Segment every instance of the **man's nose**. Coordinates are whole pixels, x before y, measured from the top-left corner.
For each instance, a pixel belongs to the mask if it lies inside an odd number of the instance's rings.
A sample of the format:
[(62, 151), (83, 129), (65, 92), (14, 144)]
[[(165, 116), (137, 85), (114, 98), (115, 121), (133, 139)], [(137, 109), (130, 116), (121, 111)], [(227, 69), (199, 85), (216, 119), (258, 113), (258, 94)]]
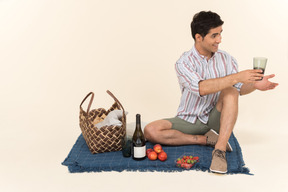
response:
[(222, 37), (223, 36), (219, 35), (216, 40), (217, 43), (221, 43)]

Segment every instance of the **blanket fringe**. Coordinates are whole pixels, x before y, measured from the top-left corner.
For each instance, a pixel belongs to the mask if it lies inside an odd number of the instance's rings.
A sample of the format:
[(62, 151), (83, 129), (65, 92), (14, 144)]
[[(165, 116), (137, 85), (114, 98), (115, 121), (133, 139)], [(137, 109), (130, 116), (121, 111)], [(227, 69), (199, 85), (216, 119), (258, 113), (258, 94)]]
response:
[[(189, 170), (178, 168), (178, 167), (166, 169), (160, 169), (158, 170), (154, 168), (139, 168), (136, 170), (137, 169), (127, 168), (116, 168), (114, 167), (113, 169), (109, 168), (95, 169), (94, 167), (88, 168), (87, 167), (85, 168), (78, 165), (73, 165), (75, 166), (67, 166), (70, 173), (92, 172), (121, 172), (125, 171), (130, 172), (158, 172), (171, 173), (187, 171), (193, 171), (212, 172), (206, 167), (195, 167), (191, 169), (187, 169)], [(245, 167), (244, 167), (240, 170), (233, 170), (226, 173), (231, 175), (234, 174), (240, 174), (253, 175), (255, 174), (250, 173), (250, 172), (249, 168)]]

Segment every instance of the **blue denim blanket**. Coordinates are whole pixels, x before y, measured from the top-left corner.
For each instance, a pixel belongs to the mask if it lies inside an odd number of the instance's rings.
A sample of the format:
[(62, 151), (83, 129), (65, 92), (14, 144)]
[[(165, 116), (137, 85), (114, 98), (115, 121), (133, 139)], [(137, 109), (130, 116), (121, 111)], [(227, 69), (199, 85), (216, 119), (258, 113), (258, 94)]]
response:
[[(194, 170), (209, 171), (209, 169), (211, 162), (213, 148), (208, 146), (193, 145), (177, 146), (163, 146), (163, 150), (167, 153), (168, 157), (166, 161), (162, 162), (158, 160), (154, 161), (150, 161), (147, 157), (144, 161), (136, 161), (131, 158), (127, 158), (123, 157), (121, 151), (101, 153), (99, 154), (91, 154), (81, 133), (67, 157), (62, 164), (68, 167), (69, 172), (73, 173), (78, 172), (92, 172), (111, 171), (115, 171), (120, 172), (125, 170), (128, 171), (161, 171), (166, 172), (181, 171), (185, 170), (176, 166), (176, 159), (183, 155), (190, 155), (199, 157), (199, 162), (194, 165), (190, 170)], [(226, 156), (228, 164), (228, 173), (233, 174), (235, 173), (250, 174), (250, 170), (246, 167), (243, 160), (242, 153), (240, 146), (236, 138), (232, 132), (232, 134), (229, 140), (234, 152), (227, 152)], [(146, 148), (152, 148), (154, 144), (149, 142), (146, 143)]]

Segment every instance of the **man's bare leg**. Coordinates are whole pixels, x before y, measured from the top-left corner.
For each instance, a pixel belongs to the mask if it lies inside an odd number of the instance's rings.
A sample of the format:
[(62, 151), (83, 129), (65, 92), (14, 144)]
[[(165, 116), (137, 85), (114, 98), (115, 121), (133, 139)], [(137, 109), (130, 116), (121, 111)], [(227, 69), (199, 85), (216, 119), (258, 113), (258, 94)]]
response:
[(223, 151), (226, 151), (226, 146), (232, 132), (237, 119), (238, 113), (238, 101), (239, 93), (236, 89), (231, 87), (221, 91), (221, 93), (217, 104), (216, 107), (219, 112), (221, 112), (220, 125), (220, 129), (218, 141), (215, 146), (215, 149), (219, 149)]
[(151, 142), (156, 143), (168, 145), (184, 145), (195, 144), (206, 145), (206, 136), (200, 135), (192, 135), (183, 133), (177, 130), (171, 129), (172, 125), (171, 121), (165, 120), (158, 120), (148, 124), (144, 129), (144, 132), (145, 138)]
[[(226, 152), (226, 146), (232, 132), (237, 119), (238, 111), (238, 102), (239, 92), (235, 88), (231, 87), (226, 89), (221, 92), (219, 99), (216, 106), (218, 111), (221, 112), (220, 125), (220, 131), (218, 140), (215, 146), (215, 149), (219, 149)], [(146, 126), (144, 130), (144, 134), (147, 140), (151, 141), (151, 142), (169, 145), (184, 145), (195, 144), (206, 145), (206, 141), (207, 137), (203, 135), (195, 135), (185, 134), (179, 131), (171, 129), (172, 123), (166, 120), (159, 120), (151, 123)]]
[(217, 173), (221, 173), (222, 174), (227, 173), (228, 168), (227, 170), (226, 150), (226, 146), (235, 125), (238, 113), (238, 102), (239, 92), (234, 88), (233, 87), (222, 90), (220, 94), (219, 99), (216, 105), (217, 110), (221, 112), (220, 123), (220, 130), (218, 140), (212, 153), (212, 159), (210, 167), (210, 171)]

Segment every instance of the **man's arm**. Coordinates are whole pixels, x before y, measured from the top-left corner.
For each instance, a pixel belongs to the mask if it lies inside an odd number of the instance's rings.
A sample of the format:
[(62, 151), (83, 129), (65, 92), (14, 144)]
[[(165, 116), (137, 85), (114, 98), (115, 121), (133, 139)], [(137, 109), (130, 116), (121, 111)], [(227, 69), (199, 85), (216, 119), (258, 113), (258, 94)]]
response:
[[(259, 73), (263, 71), (258, 69), (256, 70), (248, 70), (242, 71), (238, 73), (232, 74), (224, 77), (212, 79), (204, 80), (199, 82), (199, 92), (201, 96), (207, 95), (213, 93), (215, 93), (224, 89), (231, 87), (237, 83), (241, 82), (245, 84), (251, 84), (255, 82), (255, 80), (261, 79), (264, 75)], [(248, 86), (246, 91), (245, 86), (244, 87), (243, 91), (244, 90), (247, 92), (252, 91), (251, 87)]]
[(254, 85), (256, 83), (245, 83), (247, 84), (243, 84), (240, 90), (240, 95), (245, 95), (250, 93), (256, 90), (256, 89)]
[(199, 82), (199, 92), (201, 96), (203, 96), (221, 91), (226, 88), (231, 87), (235, 84), (238, 83), (236, 79), (235, 74), (234, 74), (219, 78), (211, 79), (204, 80)]
[(264, 91), (271, 90), (275, 88), (275, 87), (279, 85), (278, 83), (274, 83), (267, 80), (276, 76), (273, 74), (262, 77), (264, 79), (260, 81), (256, 81), (251, 83), (243, 84), (240, 90), (240, 94), (243, 95), (249, 94), (250, 93), (257, 89), (257, 90)]

